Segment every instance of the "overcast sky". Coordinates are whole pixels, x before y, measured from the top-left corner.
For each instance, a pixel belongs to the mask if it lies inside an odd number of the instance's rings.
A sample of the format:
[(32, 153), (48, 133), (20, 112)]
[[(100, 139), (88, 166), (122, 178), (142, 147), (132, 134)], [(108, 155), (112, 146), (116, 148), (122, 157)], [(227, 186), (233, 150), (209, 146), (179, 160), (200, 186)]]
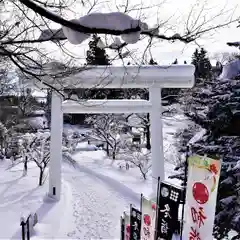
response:
[[(239, 0), (197, 0), (165, 0), (161, 7), (155, 7), (149, 10), (132, 12), (130, 15), (134, 17), (145, 17), (148, 24), (152, 26), (159, 21), (164, 21), (168, 19), (168, 23), (164, 28), (160, 28), (160, 33), (172, 34), (175, 33), (183, 33), (185, 24), (190, 11), (193, 9), (190, 22), (194, 21), (201, 9), (203, 10), (199, 23), (199, 25), (204, 17), (206, 22), (207, 21), (218, 14), (222, 9), (225, 13), (221, 14), (206, 26), (210, 26), (213, 24), (222, 23), (234, 13), (233, 17), (240, 16), (240, 5)], [(191, 56), (194, 50), (198, 46), (194, 43), (188, 45), (178, 42), (174, 43), (170, 43), (166, 41), (158, 41), (152, 48), (152, 54), (155, 60), (162, 64), (168, 64), (174, 61), (175, 58), (178, 58), (180, 64), (185, 60), (190, 64)], [(212, 32), (211, 36), (208, 34), (196, 42), (201, 46), (205, 47), (211, 56), (216, 52), (222, 52), (237, 51), (237, 49), (227, 46), (225, 42), (232, 41), (240, 41), (240, 28), (236, 28), (237, 22), (229, 27)], [(85, 59), (87, 46), (87, 40), (83, 44), (76, 46), (66, 43), (65, 47), (73, 54), (77, 54), (79, 58)], [(110, 0), (98, 5), (98, 7), (93, 11), (97, 12), (101, 11), (102, 12), (116, 11), (116, 1), (119, 5), (123, 0)], [(137, 44), (129, 46), (129, 49), (134, 50), (133, 58), (141, 57), (141, 52), (143, 52), (147, 43), (145, 40)], [(142, 2), (147, 6), (159, 4), (159, 0), (151, 0), (146, 1), (142, 0), (129, 0), (130, 5), (139, 4)], [(73, 9), (79, 9), (78, 13), (73, 17), (80, 17), (84, 15), (89, 8), (88, 6), (85, 10), (83, 7), (77, 8), (73, 5)], [(52, 45), (52, 54), (55, 55), (57, 47)], [(69, 15), (63, 16), (67, 19), (72, 19), (73, 15)], [(166, 27), (171, 26), (171, 30), (166, 31)], [(63, 56), (58, 54), (56, 55), (60, 58)], [(56, 27), (58, 25), (52, 25)]]
[[(240, 28), (236, 28), (236, 22), (228, 27), (212, 32), (212, 34), (207, 34), (197, 41), (197, 43), (206, 48), (211, 57), (215, 52), (222, 52), (237, 51), (237, 49), (232, 47), (228, 47), (225, 42), (232, 41), (240, 41)], [(198, 47), (195, 43), (187, 45), (179, 43), (172, 44), (164, 43), (164, 46), (160, 46), (155, 49), (156, 56), (162, 56), (166, 60), (170, 61), (176, 57), (182, 62), (185, 58), (189, 62), (192, 54), (195, 48)], [(238, 1), (240, 5), (240, 1), (236, 0), (228, 0), (230, 1), (220, 0), (215, 1), (213, 0), (209, 0), (208, 3), (212, 2), (213, 6), (216, 2), (216, 7), (210, 8), (209, 11), (209, 16), (213, 15), (213, 16), (217, 14), (222, 8), (226, 3), (226, 9), (234, 9), (236, 6), (235, 14), (240, 16)], [(190, 7), (189, 8), (190, 3), (194, 2), (194, 0), (189, 0), (181, 1), (172, 0), (172, 2), (176, 3), (175, 9), (176, 8), (186, 9), (185, 10), (186, 15), (189, 11)], [(221, 22), (221, 18), (218, 18), (217, 22)], [(181, 5), (183, 1), (185, 3), (182, 7)], [(200, 0), (199, 2), (204, 2), (204, 0)], [(186, 4), (188, 6), (184, 6)]]

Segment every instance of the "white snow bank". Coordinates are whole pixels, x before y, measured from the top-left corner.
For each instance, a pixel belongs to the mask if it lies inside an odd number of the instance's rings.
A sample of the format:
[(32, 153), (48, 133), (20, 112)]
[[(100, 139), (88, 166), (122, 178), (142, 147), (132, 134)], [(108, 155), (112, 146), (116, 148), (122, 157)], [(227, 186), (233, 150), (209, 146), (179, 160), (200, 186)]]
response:
[[(133, 29), (138, 27), (142, 30), (147, 30), (148, 26), (147, 24), (140, 21), (141, 20), (134, 19), (126, 14), (119, 12), (114, 12), (110, 13), (92, 13), (79, 18), (80, 19), (74, 19), (70, 21), (80, 24), (82, 26), (94, 29), (105, 29), (123, 31), (127, 29)], [(62, 26), (63, 32), (69, 41), (71, 43), (76, 45), (81, 43), (90, 37), (90, 34), (87, 34), (75, 31), (67, 27)], [(141, 31), (132, 33), (126, 34), (121, 35), (122, 40), (130, 44), (134, 44), (139, 40)]]
[(11, 166), (11, 162), (7, 160), (5, 161), (0, 161), (0, 217), (0, 224), (2, 226), (0, 233), (0, 239), (21, 239), (21, 235), (20, 218), (24, 216), (27, 218), (29, 213), (37, 213), (38, 219), (38, 223), (35, 225), (32, 239), (51, 239), (59, 234), (61, 235), (58, 229), (65, 230), (63, 226), (67, 227), (67, 221), (68, 223), (67, 215), (71, 214), (71, 190), (64, 181), (63, 186), (62, 198), (58, 203), (52, 202), (47, 202), (46, 194), (48, 189), (48, 185), (47, 181), (42, 187), (38, 187), (38, 182), (39, 170), (34, 163), (29, 163), (28, 166), (29, 170), (27, 176), (22, 177), (23, 171), (23, 165), (18, 165), (9, 170), (5, 170)]
[(224, 80), (228, 79), (232, 79), (240, 74), (240, 60), (236, 60), (226, 64), (223, 68), (223, 70), (220, 76), (219, 75), (219, 79)]

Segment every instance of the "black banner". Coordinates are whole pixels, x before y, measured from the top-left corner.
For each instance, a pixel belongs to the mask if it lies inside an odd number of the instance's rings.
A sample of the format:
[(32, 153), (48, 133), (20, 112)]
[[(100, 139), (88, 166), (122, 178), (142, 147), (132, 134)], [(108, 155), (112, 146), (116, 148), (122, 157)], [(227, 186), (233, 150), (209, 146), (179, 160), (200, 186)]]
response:
[(130, 207), (130, 240), (140, 240), (141, 238), (141, 218), (142, 212), (137, 209), (131, 206)]
[(161, 182), (160, 189), (158, 198), (158, 210), (157, 214), (156, 233), (155, 239), (160, 239), (171, 240), (174, 232), (177, 230), (178, 226), (178, 213), (180, 201), (181, 200), (182, 190), (180, 187), (177, 187), (165, 182)]
[(124, 240), (125, 228), (125, 221), (123, 217), (121, 216), (120, 220), (121, 232), (120, 237), (121, 235), (120, 240)]

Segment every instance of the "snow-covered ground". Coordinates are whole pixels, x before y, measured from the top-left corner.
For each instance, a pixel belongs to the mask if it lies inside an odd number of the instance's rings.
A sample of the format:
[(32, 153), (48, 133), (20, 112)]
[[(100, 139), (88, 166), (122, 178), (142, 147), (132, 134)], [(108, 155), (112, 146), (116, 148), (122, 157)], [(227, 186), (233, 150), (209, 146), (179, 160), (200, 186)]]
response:
[[(27, 176), (22, 177), (22, 166), (17, 166), (9, 170), (6, 170), (11, 162), (6, 161), (0, 162), (0, 226), (4, 226), (0, 232), (0, 239), (20, 239), (20, 217), (31, 212), (37, 212), (39, 217), (39, 222), (35, 227), (32, 239), (58, 239), (62, 238), (81, 239), (118, 239), (120, 234), (119, 218), (123, 211), (129, 208), (129, 203), (139, 207), (140, 199), (140, 192), (148, 196), (151, 192), (152, 185), (150, 180), (145, 181), (141, 179), (138, 169), (131, 169), (127, 171), (119, 168), (117, 162), (113, 164), (111, 160), (107, 159), (103, 151), (78, 151), (72, 157), (77, 163), (75, 167), (63, 162), (62, 174), (63, 178), (62, 182), (63, 188), (61, 201), (57, 203), (50, 202), (46, 196), (48, 189), (48, 181), (41, 187), (37, 187), (39, 171), (40, 170), (30, 163)], [(167, 177), (173, 172), (174, 164), (176, 160), (174, 155), (175, 151), (174, 140), (173, 135), (175, 131), (185, 125), (184, 120), (180, 117), (164, 119), (164, 136), (167, 161), (165, 165)], [(87, 143), (82, 143), (80, 147), (84, 148)]]

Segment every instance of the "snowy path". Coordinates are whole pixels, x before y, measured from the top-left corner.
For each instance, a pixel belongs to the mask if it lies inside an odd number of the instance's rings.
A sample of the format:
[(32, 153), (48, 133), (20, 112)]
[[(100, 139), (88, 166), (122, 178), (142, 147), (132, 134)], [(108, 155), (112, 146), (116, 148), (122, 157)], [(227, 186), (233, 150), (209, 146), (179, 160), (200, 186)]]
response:
[(104, 179), (100, 179), (99, 176), (94, 176), (94, 173), (89, 169), (85, 167), (80, 167), (76, 170), (64, 169), (63, 176), (65, 181), (66, 181), (72, 186), (72, 191), (73, 219), (71, 225), (72, 230), (67, 235), (68, 237), (76, 239), (100, 239), (105, 238), (110, 239), (119, 238), (120, 227), (119, 222), (120, 216), (124, 210), (129, 209), (129, 204), (131, 203), (138, 206), (140, 201), (136, 195), (124, 195), (122, 191), (115, 188), (116, 186), (107, 183)]

